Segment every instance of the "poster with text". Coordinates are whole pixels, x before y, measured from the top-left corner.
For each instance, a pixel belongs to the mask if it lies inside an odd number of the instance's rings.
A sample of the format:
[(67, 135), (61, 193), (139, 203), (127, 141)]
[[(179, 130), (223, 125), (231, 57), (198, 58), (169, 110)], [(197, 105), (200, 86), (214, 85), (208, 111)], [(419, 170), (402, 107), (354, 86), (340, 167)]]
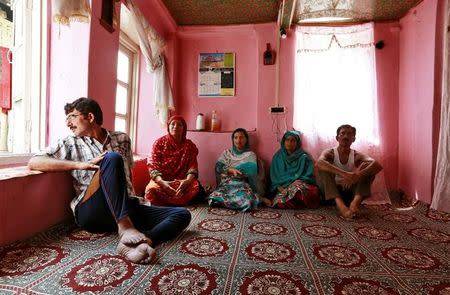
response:
[(228, 96), (235, 96), (235, 53), (200, 53), (199, 60), (199, 78), (198, 95), (201, 96), (215, 97)]

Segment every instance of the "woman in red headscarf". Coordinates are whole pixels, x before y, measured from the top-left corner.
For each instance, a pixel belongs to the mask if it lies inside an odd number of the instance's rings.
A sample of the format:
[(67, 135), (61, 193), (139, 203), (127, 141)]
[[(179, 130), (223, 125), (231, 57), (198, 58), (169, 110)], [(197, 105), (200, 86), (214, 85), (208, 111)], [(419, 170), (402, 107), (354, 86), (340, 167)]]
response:
[(147, 160), (147, 165), (151, 179), (145, 190), (145, 198), (155, 205), (174, 205), (178, 206), (187, 204), (203, 191), (198, 181), (198, 165), (197, 160), (198, 150), (195, 144), (191, 140), (186, 139), (187, 127), (185, 120), (180, 116), (172, 116), (168, 122), (168, 134), (156, 140), (153, 145), (151, 155)]

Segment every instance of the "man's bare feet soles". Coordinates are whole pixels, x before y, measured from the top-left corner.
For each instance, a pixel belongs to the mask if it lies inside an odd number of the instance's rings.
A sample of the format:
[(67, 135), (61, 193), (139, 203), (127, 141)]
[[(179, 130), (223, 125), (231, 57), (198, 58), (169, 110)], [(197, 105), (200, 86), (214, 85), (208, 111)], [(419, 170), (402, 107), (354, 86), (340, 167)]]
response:
[(145, 235), (134, 228), (129, 228), (119, 233), (120, 241), (122, 243), (130, 246), (139, 244), (148, 241), (148, 239)]
[(132, 246), (128, 246), (120, 241), (117, 247), (118, 253), (124, 256), (128, 260), (134, 263), (141, 264), (147, 264), (153, 261), (156, 257), (156, 252), (149, 244), (145, 242)]

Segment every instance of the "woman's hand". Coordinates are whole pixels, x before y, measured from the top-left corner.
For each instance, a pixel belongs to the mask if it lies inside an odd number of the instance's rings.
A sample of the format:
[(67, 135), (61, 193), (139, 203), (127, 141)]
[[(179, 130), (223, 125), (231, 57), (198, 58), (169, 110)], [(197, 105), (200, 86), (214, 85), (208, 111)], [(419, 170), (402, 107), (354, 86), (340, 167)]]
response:
[(227, 173), (232, 176), (235, 177), (242, 176), (243, 174), (242, 172), (235, 168), (231, 167), (229, 169), (228, 167)]
[(186, 178), (188, 179), (180, 180), (180, 183), (176, 191), (176, 195), (179, 195), (185, 192), (189, 187), (192, 183), (193, 181), (194, 180), (190, 178)]
[(287, 188), (284, 188), (280, 186), (281, 187), (277, 187), (277, 191), (280, 193), (284, 193), (283, 194), (287, 192)]
[(169, 195), (174, 195), (176, 194), (176, 190), (170, 186), (170, 182), (163, 180), (162, 180), (158, 182), (158, 184), (164, 192), (165, 192)]
[[(159, 186), (163, 191), (170, 195), (175, 195), (176, 193), (176, 191), (170, 186), (169, 182), (166, 181), (162, 179), (158, 179), (160, 180), (154, 180)], [(145, 190), (145, 194), (147, 194), (150, 192), (151, 186), (151, 182), (149, 182), (146, 187)]]

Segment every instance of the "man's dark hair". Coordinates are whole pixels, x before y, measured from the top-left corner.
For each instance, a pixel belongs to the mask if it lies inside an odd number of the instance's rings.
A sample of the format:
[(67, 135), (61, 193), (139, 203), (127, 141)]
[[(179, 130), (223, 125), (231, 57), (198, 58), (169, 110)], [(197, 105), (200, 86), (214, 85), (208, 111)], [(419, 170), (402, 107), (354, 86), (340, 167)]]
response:
[(87, 116), (90, 112), (94, 115), (96, 123), (101, 126), (103, 122), (103, 114), (101, 109), (98, 103), (94, 100), (89, 98), (83, 97), (82, 97), (70, 103), (67, 103), (64, 107), (65, 113), (66, 115), (73, 111), (74, 109), (81, 113), (83, 116)]
[(348, 128), (352, 129), (354, 135), (356, 135), (356, 128), (348, 124), (344, 124), (344, 125), (339, 126), (337, 129), (336, 135), (338, 136), (340, 132), (340, 130), (344, 128)]

